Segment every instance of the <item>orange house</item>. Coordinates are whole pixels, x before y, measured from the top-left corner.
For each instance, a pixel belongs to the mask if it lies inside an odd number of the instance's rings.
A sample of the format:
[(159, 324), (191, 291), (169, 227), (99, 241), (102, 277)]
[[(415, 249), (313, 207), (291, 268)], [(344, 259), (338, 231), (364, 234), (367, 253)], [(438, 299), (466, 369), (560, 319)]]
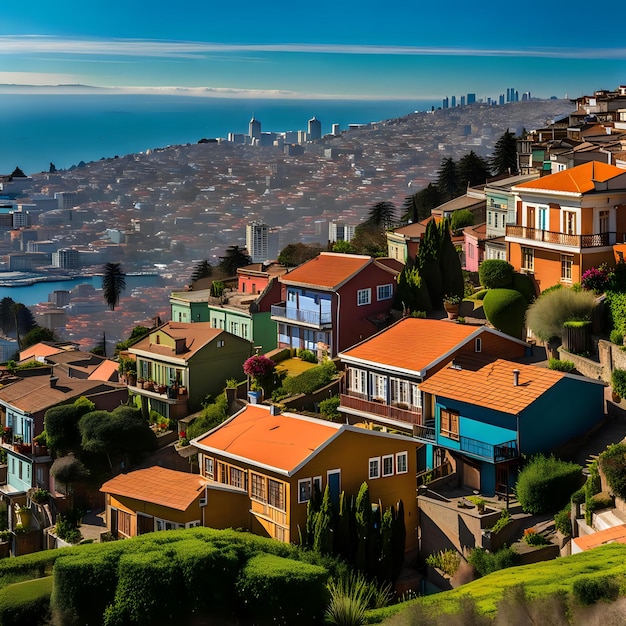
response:
[(201, 473), (209, 482), (245, 490), (249, 499), (249, 529), (257, 534), (296, 544), (299, 540), (299, 529), (305, 529), (308, 502), (316, 485), (322, 493), (328, 485), (333, 503), (337, 506), (341, 492), (356, 496), (362, 483), (367, 481), (372, 502), (381, 501), (384, 509), (403, 500), (407, 534), (406, 551), (417, 548), (416, 463), (417, 449), (422, 445), (408, 437), (286, 413), (276, 415), (275, 408), (261, 405), (250, 405), (210, 432), (191, 442), (198, 450)]
[(603, 263), (614, 265), (613, 246), (624, 239), (626, 231), (626, 171), (612, 165), (593, 161), (515, 186), (511, 190), (516, 196), (516, 224), (506, 226), (507, 259), (516, 270), (533, 276), (540, 290), (559, 284), (570, 285), (580, 281), (584, 272)]

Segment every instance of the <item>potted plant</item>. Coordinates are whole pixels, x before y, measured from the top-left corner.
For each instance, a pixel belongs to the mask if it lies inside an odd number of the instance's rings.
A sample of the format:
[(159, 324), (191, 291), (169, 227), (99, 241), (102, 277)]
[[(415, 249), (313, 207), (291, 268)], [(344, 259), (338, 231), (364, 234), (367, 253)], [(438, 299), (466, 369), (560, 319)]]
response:
[(461, 300), (460, 296), (456, 295), (446, 295), (444, 298), (444, 308), (448, 316), (448, 319), (456, 319), (458, 315), (459, 308)]

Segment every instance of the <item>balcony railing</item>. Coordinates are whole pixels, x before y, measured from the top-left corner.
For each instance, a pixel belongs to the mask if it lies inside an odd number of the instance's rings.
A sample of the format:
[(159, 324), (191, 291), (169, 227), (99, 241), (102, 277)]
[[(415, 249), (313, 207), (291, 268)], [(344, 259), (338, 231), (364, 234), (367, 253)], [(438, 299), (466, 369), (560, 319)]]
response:
[(277, 320), (283, 320), (300, 323), (318, 328), (332, 325), (332, 314), (329, 312), (313, 311), (282, 306), (280, 305), (271, 305), (271, 318)]
[(134, 385), (129, 385), (132, 389), (132, 391), (145, 396), (161, 400), (169, 404), (187, 403), (188, 397), (188, 392), (186, 387), (181, 387), (159, 385), (143, 382), (138, 382)]
[(507, 225), (506, 230), (506, 236), (529, 240), (533, 241), (582, 249), (589, 248), (604, 247), (614, 245), (617, 240), (617, 236), (616, 232), (609, 232), (592, 234), (574, 235), (544, 230), (517, 225)]
[(518, 456), (517, 445), (516, 441), (512, 440), (501, 444), (492, 444), (462, 436), (459, 439), (461, 451), (489, 461), (495, 463), (513, 459)]
[(421, 422), (421, 409), (408, 407), (404, 408), (397, 405), (387, 404), (383, 401), (371, 400), (351, 392), (349, 393), (341, 393), (340, 398), (340, 403), (342, 407), (353, 409), (365, 413), (369, 413), (373, 415), (407, 423), (413, 425), (419, 425)]

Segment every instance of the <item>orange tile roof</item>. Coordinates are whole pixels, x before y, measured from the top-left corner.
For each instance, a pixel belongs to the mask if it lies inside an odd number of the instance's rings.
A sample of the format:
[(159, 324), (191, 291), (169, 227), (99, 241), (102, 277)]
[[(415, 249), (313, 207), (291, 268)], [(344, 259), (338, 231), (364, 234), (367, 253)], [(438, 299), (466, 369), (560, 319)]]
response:
[[(212, 328), (209, 322), (190, 323), (174, 322), (168, 322), (159, 328), (150, 332), (150, 334), (129, 348), (129, 352), (142, 351), (149, 352), (166, 356), (174, 356), (178, 358), (185, 359), (189, 358), (208, 343), (226, 331), (220, 329)], [(163, 344), (152, 343), (151, 339), (157, 332), (161, 332), (175, 339), (185, 338), (185, 344), (184, 348), (181, 352), (176, 353), (174, 348)]]
[[(514, 415), (518, 414), (561, 380), (565, 376), (560, 372), (531, 365), (525, 365), (500, 359), (492, 361), (471, 356), (462, 356), (454, 360), (458, 368), (451, 365), (438, 371), (420, 385), (420, 389), (424, 392), (450, 399), (456, 400)], [(518, 386), (513, 385), (515, 369), (520, 371)]]
[(290, 414), (271, 415), (268, 407), (248, 405), (242, 411), (210, 433), (195, 440), (199, 446), (248, 460), (251, 464), (259, 464), (279, 469), (287, 473), (291, 472), (295, 469), (321, 446), (325, 444), (338, 433), (341, 426), (320, 420), (306, 419)]
[(103, 484), (99, 491), (113, 495), (131, 498), (178, 510), (185, 511), (195, 500), (204, 489), (208, 481), (199, 475), (177, 471), (158, 466), (154, 466), (119, 475)]
[(88, 377), (89, 380), (100, 380), (111, 381), (111, 380), (118, 381), (118, 372), (119, 364), (116, 362), (106, 358)]
[(594, 181), (604, 182), (621, 175), (626, 174), (625, 170), (602, 162), (592, 161), (572, 168), (517, 185), (512, 189), (568, 192), (573, 193), (585, 193), (595, 189)]
[(366, 256), (323, 252), (319, 255), (301, 265), (279, 278), (280, 282), (290, 284), (301, 284), (330, 289), (335, 289), (372, 262), (372, 258)]
[(619, 525), (586, 535), (577, 537), (573, 539), (577, 546), (583, 551), (595, 548), (608, 543), (626, 543), (626, 524)]
[(46, 343), (40, 342), (20, 352), (20, 356), (19, 357), (21, 361), (25, 361), (35, 357), (44, 357), (53, 355), (62, 352), (65, 348), (48, 344)]
[(345, 351), (339, 355), (392, 367), (419, 372), (423, 371), (426, 367), (467, 340), (474, 333), (481, 330), (475, 326), (458, 324), (440, 320), (413, 318), (407, 317), (370, 338)]

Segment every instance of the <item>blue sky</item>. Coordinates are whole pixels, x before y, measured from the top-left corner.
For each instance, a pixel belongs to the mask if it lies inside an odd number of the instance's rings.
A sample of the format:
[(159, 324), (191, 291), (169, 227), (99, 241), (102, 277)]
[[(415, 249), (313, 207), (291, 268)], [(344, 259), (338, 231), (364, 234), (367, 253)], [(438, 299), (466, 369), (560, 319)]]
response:
[(474, 92), (480, 97), (496, 97), (510, 87), (541, 97), (573, 97), (626, 83), (626, 47), (621, 49), (593, 15), (593, 27), (584, 32), (568, 25), (570, 19), (585, 21), (589, 5), (573, 0), (563, 10), (536, 0), (499, 4), (453, 0), (424, 2), (397, 0), (385, 3), (363, 0), (359, 3), (323, 0), (308, 4), (297, 2), (238, 2), (115, 0), (95, 3), (73, 0), (33, 0), (26, 4), (7, 2), (0, 21), (0, 84), (56, 85), (79, 84), (140, 90), (176, 87), (221, 95), (301, 97), (432, 98)]

